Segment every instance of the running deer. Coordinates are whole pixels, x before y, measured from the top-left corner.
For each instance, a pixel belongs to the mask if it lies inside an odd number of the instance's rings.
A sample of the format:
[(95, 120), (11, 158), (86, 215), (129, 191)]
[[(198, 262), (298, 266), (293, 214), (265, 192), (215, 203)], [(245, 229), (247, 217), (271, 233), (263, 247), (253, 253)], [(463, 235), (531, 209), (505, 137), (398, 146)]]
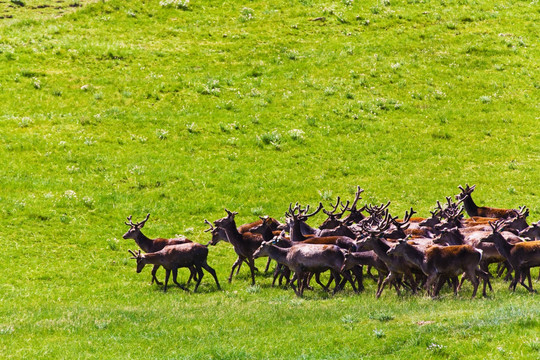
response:
[[(151, 253), (159, 251), (165, 247), (171, 245), (175, 245), (187, 243), (191, 243), (192, 241), (185, 238), (171, 238), (173, 239), (159, 238), (151, 239), (144, 235), (141, 230), (151, 215), (148, 213), (145, 219), (138, 223), (132, 223), (132, 215), (127, 216), (129, 223), (125, 222), (125, 224), (131, 228), (123, 235), (123, 239), (133, 239), (142, 250), (147, 253)], [(156, 273), (160, 266), (161, 265), (155, 265), (152, 270), (152, 278), (151, 285), (155, 281), (159, 286), (163, 283), (157, 280)], [(190, 270), (192, 275), (188, 281), (189, 282), (196, 273), (194, 268)]]
[[(511, 244), (505, 239), (501, 233), (501, 229), (505, 226), (505, 220), (500, 220), (494, 223), (490, 223), (493, 232), (488, 236), (481, 240), (484, 242), (493, 242), (501, 255), (505, 257), (512, 267), (515, 273), (510, 287), (514, 292), (518, 281), (530, 292), (535, 292), (532, 286), (530, 271), (530, 268), (540, 266), (540, 241), (532, 241), (520, 242), (515, 244)], [(529, 286), (524, 283), (527, 277)]]
[(196, 292), (204, 275), (202, 269), (208, 271), (214, 278), (218, 289), (220, 290), (220, 286), (214, 269), (207, 264), (208, 246), (192, 242), (178, 245), (170, 245), (157, 252), (142, 254), (140, 250), (136, 253), (130, 249), (129, 252), (133, 255), (132, 259), (137, 259), (137, 273), (140, 273), (146, 264), (150, 264), (162, 266), (166, 269), (165, 283), (163, 291), (166, 292), (171, 271), (173, 275), (173, 282), (183, 290), (188, 291), (186, 288), (177, 282), (177, 270), (182, 267), (195, 268), (198, 275), (197, 282), (193, 292)]
[[(476, 275), (479, 263), (482, 256), (482, 251), (468, 245), (448, 246), (444, 247), (440, 246), (434, 246), (429, 248), (424, 252), (411, 245), (404, 239), (400, 239), (397, 244), (388, 250), (388, 255), (392, 255), (403, 258), (421, 269), (423, 273), (428, 277), (425, 285), (428, 292), (433, 298), (437, 297), (443, 280), (450, 279), (455, 279), (464, 272), (474, 286), (472, 297), (475, 297), (479, 283)], [(457, 282), (453, 280), (454, 286), (454, 293), (457, 293)]]

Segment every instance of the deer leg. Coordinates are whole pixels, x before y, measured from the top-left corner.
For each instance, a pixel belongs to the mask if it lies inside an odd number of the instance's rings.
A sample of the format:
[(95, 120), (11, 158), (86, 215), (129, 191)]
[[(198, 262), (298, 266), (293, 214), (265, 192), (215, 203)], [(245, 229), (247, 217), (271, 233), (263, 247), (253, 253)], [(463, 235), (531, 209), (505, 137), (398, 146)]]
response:
[[(321, 273), (318, 272), (314, 273), (316, 281), (324, 290), (325, 291), (329, 291), (329, 287), (332, 281), (334, 280), (332, 276), (331, 276), (327, 285), (325, 286), (320, 280), (320, 274)], [(311, 279), (312, 275), (313, 276), (313, 272), (309, 278)]]
[(206, 263), (206, 262), (202, 264), (202, 267), (212, 275), (215, 280), (218, 290), (221, 290), (221, 288), (218, 280), (217, 277), (215, 270), (211, 267)]
[[(336, 289), (342, 290), (347, 281), (350, 282), (354, 292), (358, 294), (358, 290), (355, 285), (355, 282), (352, 277), (350, 271), (347, 270), (340, 274), (342, 275), (344, 279), (342, 282), (343, 285), (341, 286), (340, 284), (339, 289), (336, 285)], [(334, 290), (334, 294), (336, 291), (337, 290)]]
[(239, 256), (233, 265), (231, 271), (230, 275), (228, 279), (229, 284), (232, 280), (233, 274), (236, 267), (238, 266), (238, 270), (241, 264), (244, 259), (243, 257)]
[[(270, 286), (274, 287), (277, 278), (281, 273), (281, 269), (282, 265), (278, 263), (274, 271), (272, 285)], [(281, 287), (281, 282), (279, 284)]]
[(363, 279), (363, 266), (353, 267), (353, 272), (356, 278), (356, 280), (358, 283), (358, 291), (360, 292), (364, 290)]
[(255, 268), (254, 259), (252, 258), (247, 258), (250, 269), (252, 281), (252, 285), (255, 285)]
[(164, 287), (163, 291), (166, 292), (167, 290), (167, 286), (171, 271), (170, 269), (166, 269), (166, 271)]
[[(339, 271), (335, 270), (331, 270), (333, 276), (335, 281), (335, 286), (333, 292), (333, 294), (340, 290), (339, 285), (341, 281), (341, 277)], [(356, 289), (354, 285), (353, 284), (353, 288)], [(351, 285), (352, 283), (352, 278), (351, 280)]]
[[(187, 291), (189, 290), (177, 282), (177, 276), (178, 268), (174, 268), (172, 269), (173, 283), (175, 284), (183, 290)], [(191, 272), (191, 269), (190, 270)]]
[(444, 284), (448, 279), (443, 277), (439, 276), (436, 280), (433, 286), (433, 293), (438, 295), (440, 290)]
[(243, 261), (242, 259), (238, 265), (236, 272), (236, 274), (234, 275), (238, 276), (242, 263), (246, 260), (244, 258)]
[(267, 273), (269, 269), (270, 264), (272, 259), (269, 257), (267, 261), (267, 264), (266, 264), (264, 272)]
[(154, 282), (158, 285), (163, 285), (163, 283), (158, 280), (156, 276), (157, 271), (160, 267), (160, 265), (154, 265), (152, 271), (152, 279), (151, 284), (155, 283)]
[(472, 298), (475, 298), (477, 291), (479, 283), (478, 277), (477, 279), (475, 268), (469, 268), (467, 271), (467, 275), (473, 286), (473, 291)]
[(426, 288), (428, 295), (434, 298), (433, 285), (437, 279), (438, 277), (437, 273), (433, 273), (429, 275), (426, 282)]
[(204, 274), (201, 267), (199, 266), (196, 267), (197, 271), (198, 277), (196, 285), (193, 291), (194, 292), (196, 292), (201, 282), (204, 275)]
[(516, 286), (518, 281), (520, 280), (521, 274), (519, 269), (514, 269), (514, 278), (513, 278), (509, 287), (513, 292), (515, 292)]
[[(390, 283), (395, 279), (395, 275), (391, 270), (390, 272), (386, 278), (383, 281), (379, 290), (377, 291), (376, 296), (377, 300), (380, 297), (383, 291), (386, 284)], [(399, 296), (399, 291), (396, 287), (396, 289), (398, 293)]]

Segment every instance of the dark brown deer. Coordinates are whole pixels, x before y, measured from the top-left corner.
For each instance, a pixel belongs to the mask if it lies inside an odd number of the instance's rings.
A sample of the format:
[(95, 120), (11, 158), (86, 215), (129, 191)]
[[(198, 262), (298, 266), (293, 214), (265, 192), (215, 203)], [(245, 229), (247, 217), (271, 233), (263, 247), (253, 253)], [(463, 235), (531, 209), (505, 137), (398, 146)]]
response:
[[(162, 250), (165, 246), (182, 244), (187, 243), (191, 243), (192, 241), (185, 238), (175, 238), (171, 239), (161, 238), (150, 239), (143, 234), (141, 230), (151, 215), (147, 214), (146, 218), (142, 221), (138, 223), (133, 223), (131, 215), (127, 217), (129, 223), (125, 222), (125, 224), (131, 228), (123, 235), (123, 239), (133, 239), (142, 250), (147, 253), (153, 253)], [(155, 282), (159, 285), (163, 285), (156, 277), (156, 273), (160, 266), (161, 265), (155, 265), (152, 270), (152, 279), (151, 283)], [(192, 269), (192, 275), (196, 275), (195, 269)]]
[[(540, 266), (540, 241), (530, 241), (511, 244), (501, 235), (500, 231), (505, 225), (504, 220), (500, 220), (494, 223), (490, 223), (493, 232), (487, 237), (481, 240), (484, 242), (493, 242), (500, 254), (506, 258), (515, 272), (513, 280), (509, 287), (514, 291), (518, 282), (530, 292), (535, 292), (532, 286), (530, 271), (530, 268)], [(524, 283), (527, 278), (529, 286)]]
[(293, 209), (291, 204), (289, 207), (289, 211), (287, 214), (287, 220), (290, 225), (290, 238), (293, 243), (315, 244), (322, 245), (336, 245), (342, 248), (354, 250), (356, 249), (356, 244), (353, 238), (345, 236), (326, 236), (322, 237), (318, 236), (313, 236), (309, 237), (302, 234), (301, 224), (305, 222), (308, 218), (312, 216), (322, 209), (322, 204), (320, 204), (316, 211), (310, 214), (307, 211), (309, 210), (309, 206), (303, 211), (298, 205)]
[(359, 209), (357, 207), (358, 200), (362, 199), (361, 198), (361, 194), (365, 190), (359, 187), (361, 186), (357, 186), (357, 190), (355, 194), (355, 198), (350, 208), (346, 209), (350, 212), (346, 217), (342, 219), (343, 224), (348, 225), (358, 223), (363, 220), (366, 216), (361, 212), (365, 210), (366, 206), (364, 206)]
[[(388, 250), (388, 255), (392, 255), (404, 258), (407, 261), (421, 269), (423, 273), (427, 276), (426, 287), (428, 294), (435, 298), (437, 297), (442, 283), (442, 277), (452, 279), (465, 272), (473, 285), (473, 292), (472, 297), (475, 297), (479, 283), (476, 275), (476, 271), (482, 256), (482, 252), (469, 245), (448, 246), (444, 247), (440, 246), (434, 246), (427, 249), (425, 253), (401, 239), (398, 243)], [(454, 280), (454, 292), (457, 293), (457, 282)]]
[[(344, 254), (336, 245), (322, 245), (298, 244), (288, 248), (281, 248), (269, 242), (263, 242), (257, 251), (255, 252), (254, 257), (267, 256), (290, 268), (295, 274), (291, 282), (291, 286), (297, 295), (301, 297), (307, 282), (307, 278), (310, 273), (318, 273), (330, 270), (336, 284), (334, 289), (334, 293), (338, 291), (341, 277), (340, 272), (344, 259)], [(298, 285), (298, 291), (293, 283), (296, 278)], [(346, 272), (343, 276), (348, 276)], [(351, 284), (353, 279), (350, 279)]]
[(388, 210), (385, 210), (384, 217), (375, 218), (371, 221), (366, 221), (361, 223), (365, 232), (370, 235), (366, 238), (358, 242), (358, 247), (365, 247), (367, 244), (385, 264), (389, 271), (388, 275), (379, 286), (376, 294), (376, 298), (380, 297), (386, 285), (395, 286), (398, 297), (400, 294), (399, 287), (404, 276), (409, 283), (414, 294), (417, 290), (417, 282), (413, 275), (413, 271), (419, 272), (420, 268), (415, 268), (402, 258), (393, 256), (386, 253), (392, 245), (383, 239), (383, 235), (390, 225), (393, 218), (388, 214)]
[[(377, 284), (379, 289), (382, 282), (387, 275), (388, 271), (386, 264), (381, 260), (377, 256), (374, 251), (353, 252), (349, 251), (345, 253), (344, 262), (340, 272), (344, 272), (346, 270), (351, 270), (357, 267), (367, 266), (372, 267), (376, 269), (378, 273), (378, 279)], [(355, 273), (358, 284), (357, 286), (360, 291), (364, 289), (362, 278), (363, 280), (362, 269), (359, 274)]]
[(166, 272), (164, 288), (165, 293), (171, 271), (173, 275), (173, 282), (182, 289), (187, 291), (187, 288), (181, 285), (177, 281), (177, 270), (182, 267), (195, 268), (198, 275), (197, 282), (193, 292), (196, 292), (204, 275), (202, 269), (208, 271), (214, 278), (218, 289), (221, 289), (214, 269), (207, 264), (208, 248), (204, 245), (192, 242), (178, 245), (170, 245), (157, 252), (142, 254), (140, 250), (136, 253), (131, 250), (128, 251), (133, 255), (132, 259), (137, 259), (137, 273), (140, 273), (146, 264), (151, 264), (165, 267)]
[(218, 220), (214, 221), (214, 225), (218, 228), (221, 228), (224, 232), (226, 237), (233, 247), (238, 256), (238, 258), (233, 265), (231, 271), (228, 281), (231, 282), (235, 268), (240, 265), (243, 261), (247, 261), (251, 273), (252, 285), (255, 285), (255, 267), (253, 254), (264, 240), (261, 234), (255, 234), (248, 232), (241, 234), (238, 230), (234, 218), (237, 212), (232, 212), (226, 209), (227, 216)]
[(463, 201), (464, 206), (467, 213), (470, 217), (477, 216), (497, 218), (501, 218), (505, 219), (516, 216), (519, 212), (515, 209), (505, 209), (486, 207), (478, 207), (472, 199), (471, 195), (474, 190), (476, 185), (470, 187), (467, 183), (465, 189), (460, 185), (458, 186), (461, 191), (461, 193), (455, 196), (457, 200)]

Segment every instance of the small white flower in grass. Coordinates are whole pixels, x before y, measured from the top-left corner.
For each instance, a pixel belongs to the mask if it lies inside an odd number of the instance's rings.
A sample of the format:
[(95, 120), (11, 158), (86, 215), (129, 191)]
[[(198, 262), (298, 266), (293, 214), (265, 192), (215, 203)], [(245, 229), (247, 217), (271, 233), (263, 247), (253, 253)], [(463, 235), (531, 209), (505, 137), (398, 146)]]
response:
[(95, 141), (91, 138), (85, 138), (84, 144), (88, 146), (94, 145), (95, 143)]
[(437, 351), (441, 350), (445, 348), (445, 346), (438, 344), (434, 343), (430, 343), (432, 344), (428, 345), (427, 349), (433, 351)]
[(86, 91), (89, 89), (89, 85), (87, 84), (83, 85), (79, 88), (81, 89), (79, 90)]
[(169, 132), (168, 130), (163, 129), (160, 129), (156, 130), (156, 132), (157, 137), (161, 140), (163, 140), (167, 139)]
[(68, 190), (64, 192), (64, 197), (68, 199), (76, 199), (77, 197), (77, 195), (75, 191), (71, 190)]
[(144, 167), (138, 166), (140, 165), (136, 165), (132, 167), (129, 170), (130, 173), (136, 175), (140, 175), (144, 174)]
[(288, 133), (288, 134), (292, 140), (299, 141), (303, 141), (304, 139), (304, 131), (299, 129), (291, 129)]
[(158, 4), (163, 7), (173, 7), (178, 9), (187, 10), (189, 5), (189, 0), (163, 0)]
[(89, 197), (90, 196), (87, 196), (83, 197), (83, 203), (86, 207), (91, 208), (94, 206), (94, 202), (93, 198)]

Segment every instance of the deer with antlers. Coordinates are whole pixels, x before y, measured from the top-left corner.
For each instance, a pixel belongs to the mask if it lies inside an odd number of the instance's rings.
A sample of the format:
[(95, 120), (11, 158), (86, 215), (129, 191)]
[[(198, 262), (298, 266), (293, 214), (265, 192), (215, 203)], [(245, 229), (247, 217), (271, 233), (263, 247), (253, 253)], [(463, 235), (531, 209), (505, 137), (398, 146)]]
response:
[(460, 185), (458, 186), (461, 191), (461, 193), (455, 196), (456, 199), (463, 201), (467, 214), (471, 217), (476, 216), (496, 218), (501, 218), (506, 219), (517, 215), (517, 209), (504, 209), (488, 207), (478, 207), (472, 199), (471, 195), (477, 185), (470, 187), (467, 183), (465, 189)]
[(187, 289), (177, 282), (177, 270), (182, 267), (195, 268), (198, 275), (197, 282), (193, 292), (196, 292), (204, 275), (202, 269), (208, 271), (214, 278), (218, 289), (221, 289), (214, 269), (207, 264), (208, 246), (192, 242), (178, 245), (170, 245), (157, 252), (142, 254), (140, 250), (136, 253), (130, 249), (129, 252), (133, 255), (132, 259), (137, 259), (137, 273), (140, 273), (146, 264), (151, 264), (165, 267), (166, 272), (164, 288), (165, 293), (167, 290), (167, 286), (170, 274), (173, 273), (173, 282), (182, 289), (187, 291)]
[[(131, 228), (123, 235), (123, 239), (133, 239), (142, 250), (147, 253), (153, 253), (161, 250), (165, 247), (171, 245), (175, 245), (187, 243), (191, 243), (192, 241), (185, 238), (171, 238), (173, 239), (159, 238), (151, 239), (144, 235), (141, 230), (151, 215), (148, 213), (145, 219), (138, 223), (132, 223), (132, 215), (128, 215), (127, 219), (129, 222), (124, 223)], [(160, 266), (161, 265), (154, 265), (152, 272), (152, 279), (151, 284), (155, 282), (159, 285), (163, 284), (156, 278), (156, 273)], [(190, 276), (188, 283), (196, 273), (192, 267)]]
[[(263, 236), (260, 234), (255, 234), (248, 232), (240, 233), (237, 228), (234, 217), (239, 213), (226, 210), (227, 216), (224, 217), (213, 222), (218, 232), (221, 231), (228, 241), (233, 247), (238, 256), (238, 257), (232, 267), (228, 281), (231, 282), (235, 268), (239, 266), (242, 262), (246, 261), (249, 266), (253, 286), (255, 283), (255, 267), (253, 254), (264, 240)], [(208, 229), (207, 231), (215, 231), (215, 229)]]
[[(505, 227), (505, 221), (502, 219), (494, 223), (490, 223), (493, 232), (488, 236), (482, 239), (483, 242), (493, 242), (499, 252), (510, 264), (515, 272), (513, 280), (509, 286), (514, 292), (518, 281), (530, 292), (535, 292), (532, 286), (530, 271), (530, 267), (536, 267), (540, 266), (540, 241), (531, 241), (521, 242), (514, 244), (509, 243), (501, 234), (501, 230)], [(528, 278), (528, 287), (524, 282)]]

